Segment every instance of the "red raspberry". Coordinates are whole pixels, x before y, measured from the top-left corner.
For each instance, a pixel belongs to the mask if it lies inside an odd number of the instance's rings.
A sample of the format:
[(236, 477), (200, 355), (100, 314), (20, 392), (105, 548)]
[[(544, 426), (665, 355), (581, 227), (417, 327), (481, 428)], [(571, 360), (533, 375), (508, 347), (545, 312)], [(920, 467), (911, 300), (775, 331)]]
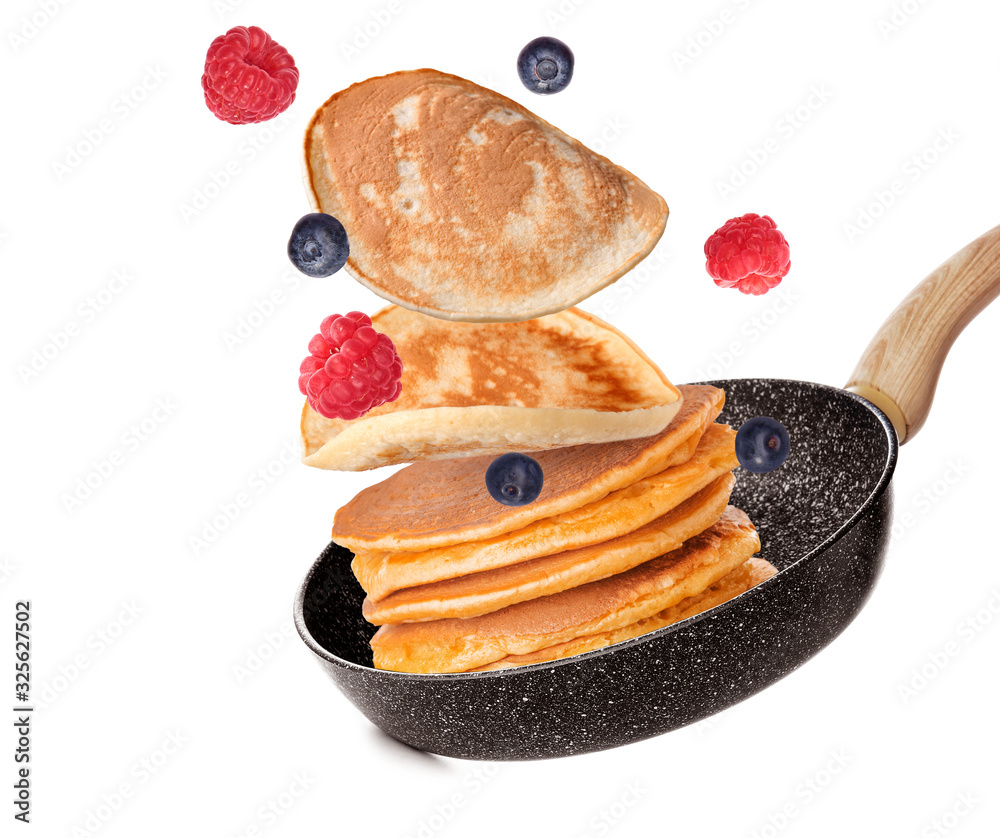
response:
[(402, 363), (390, 338), (374, 329), (370, 317), (355, 310), (344, 316), (333, 314), (322, 321), (319, 332), (309, 343), (310, 354), (300, 365), (299, 387), (313, 410), (326, 417), (350, 420), (358, 418), (373, 408), (396, 399), (401, 391)]
[(737, 287), (743, 294), (761, 295), (777, 285), (790, 269), (790, 252), (788, 243), (771, 218), (749, 212), (741, 217), (730, 219), (710, 236), (703, 247), (707, 258), (706, 269), (719, 287)]
[(202, 84), (207, 105), (218, 118), (233, 124), (257, 123), (271, 119), (285, 110), (294, 100), (299, 74), (291, 55), (260, 28), (237, 26), (213, 40), (208, 50)]

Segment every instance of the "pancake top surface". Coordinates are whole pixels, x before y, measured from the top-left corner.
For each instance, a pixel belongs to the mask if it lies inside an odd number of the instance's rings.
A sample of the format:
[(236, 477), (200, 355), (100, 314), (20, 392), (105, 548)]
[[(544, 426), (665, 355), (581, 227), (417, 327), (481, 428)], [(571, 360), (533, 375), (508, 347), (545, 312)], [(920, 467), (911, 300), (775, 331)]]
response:
[(606, 323), (576, 308), (525, 322), (485, 323), (449, 323), (392, 305), (374, 315), (373, 326), (391, 337), (403, 361), (403, 389), (397, 401), (375, 409), (372, 413), (440, 406), (503, 405), (540, 408), (589, 409), (614, 412), (652, 407), (676, 401), (680, 393), (629, 339)]
[(522, 320), (565, 309), (615, 280), (648, 254), (661, 235), (667, 218), (667, 203), (635, 176), (571, 138), (514, 101), (464, 79), (426, 68), (369, 79), (335, 94), (313, 115), (304, 140), (308, 187), (314, 206), (341, 219), (352, 242), (347, 272), (387, 300), (446, 319), (476, 321)]
[(336, 513), (332, 539), (352, 549), (385, 550), (422, 550), (500, 535), (544, 518), (574, 509), (663, 469), (673, 451), (694, 434), (700, 434), (711, 416), (717, 415), (725, 395), (719, 389), (705, 385), (686, 385), (679, 388), (684, 398), (677, 415), (661, 433), (643, 438), (546, 450), (533, 453), (545, 473), (542, 493), (534, 503), (512, 508), (496, 502), (486, 490), (484, 476), (493, 457), (484, 456), (416, 463), (398, 471), (385, 480), (365, 489)]

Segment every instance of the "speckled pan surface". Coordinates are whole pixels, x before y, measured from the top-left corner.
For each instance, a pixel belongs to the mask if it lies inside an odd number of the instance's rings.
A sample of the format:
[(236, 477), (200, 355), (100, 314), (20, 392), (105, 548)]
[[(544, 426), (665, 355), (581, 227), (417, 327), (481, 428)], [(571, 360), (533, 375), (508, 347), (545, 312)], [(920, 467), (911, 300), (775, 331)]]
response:
[(866, 601), (880, 571), (891, 524), (891, 477), (898, 449), (893, 429), (883, 414), (858, 396), (822, 385), (782, 380), (741, 379), (709, 382), (726, 389), (727, 402), (720, 420), (735, 427), (757, 415), (771, 415), (789, 428), (793, 450), (783, 467), (773, 473), (755, 476), (740, 469), (732, 502), (747, 512), (760, 530), (762, 555), (780, 570), (777, 576), (718, 608), (633, 640), (565, 660), (502, 671), (448, 675), (415, 675), (374, 670), (368, 642), (375, 629), (361, 617), (362, 591), (350, 571), (351, 552), (331, 543), (317, 560), (300, 589), (295, 605), (295, 621), (300, 634), (332, 681), (374, 723), (390, 735), (423, 750), (455, 757), (490, 760), (551, 758), (610, 748), (654, 736), (702, 719), (756, 693), (783, 677), (825, 646), (847, 626)]

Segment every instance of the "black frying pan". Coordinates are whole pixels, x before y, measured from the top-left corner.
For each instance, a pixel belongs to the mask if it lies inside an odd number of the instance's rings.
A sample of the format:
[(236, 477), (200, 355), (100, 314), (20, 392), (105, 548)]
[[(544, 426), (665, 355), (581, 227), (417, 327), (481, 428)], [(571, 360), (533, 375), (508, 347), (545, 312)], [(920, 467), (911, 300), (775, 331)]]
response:
[(334, 683), (373, 722), (390, 735), (417, 748), (449, 756), (489, 760), (546, 758), (606, 749), (660, 734), (709, 716), (764, 689), (802, 664), (839, 634), (864, 605), (879, 574), (891, 526), (891, 480), (899, 445), (913, 436), (926, 418), (942, 362), (958, 332), (1000, 292), (1000, 230), (998, 226), (958, 253), (921, 283), (886, 321), (858, 364), (849, 386), (863, 394), (798, 381), (742, 379), (709, 382), (726, 390), (726, 406), (719, 420), (736, 427), (756, 415), (772, 415), (789, 429), (792, 451), (780, 470), (756, 476), (740, 469), (732, 503), (746, 511), (759, 530), (763, 555), (780, 570), (776, 577), (714, 609), (643, 636), (568, 659), (507, 670), (460, 674), (414, 675), (373, 669), (369, 642), (375, 630), (361, 615), (363, 592), (350, 571), (351, 552), (331, 542), (316, 561), (299, 590), (293, 611), (298, 632)]

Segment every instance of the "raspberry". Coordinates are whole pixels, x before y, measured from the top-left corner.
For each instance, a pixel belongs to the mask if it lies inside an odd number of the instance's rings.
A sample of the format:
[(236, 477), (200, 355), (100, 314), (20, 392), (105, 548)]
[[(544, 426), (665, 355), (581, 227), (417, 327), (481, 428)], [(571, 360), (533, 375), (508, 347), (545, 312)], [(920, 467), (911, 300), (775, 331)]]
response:
[(730, 219), (710, 236), (703, 247), (707, 258), (706, 269), (719, 287), (737, 287), (743, 294), (762, 295), (778, 284), (790, 269), (790, 252), (788, 243), (771, 218), (749, 212), (741, 217)]
[(343, 315), (330, 315), (322, 321), (319, 332), (309, 342), (310, 355), (300, 365), (299, 388), (314, 411), (326, 417), (350, 420), (358, 418), (373, 408), (396, 399), (401, 391), (402, 363), (390, 338), (374, 329), (370, 317), (357, 311)]
[(269, 120), (287, 109), (294, 100), (299, 74), (291, 54), (260, 28), (237, 26), (215, 39), (209, 47), (202, 82), (206, 102), (210, 110), (220, 119), (233, 124), (257, 123)]

